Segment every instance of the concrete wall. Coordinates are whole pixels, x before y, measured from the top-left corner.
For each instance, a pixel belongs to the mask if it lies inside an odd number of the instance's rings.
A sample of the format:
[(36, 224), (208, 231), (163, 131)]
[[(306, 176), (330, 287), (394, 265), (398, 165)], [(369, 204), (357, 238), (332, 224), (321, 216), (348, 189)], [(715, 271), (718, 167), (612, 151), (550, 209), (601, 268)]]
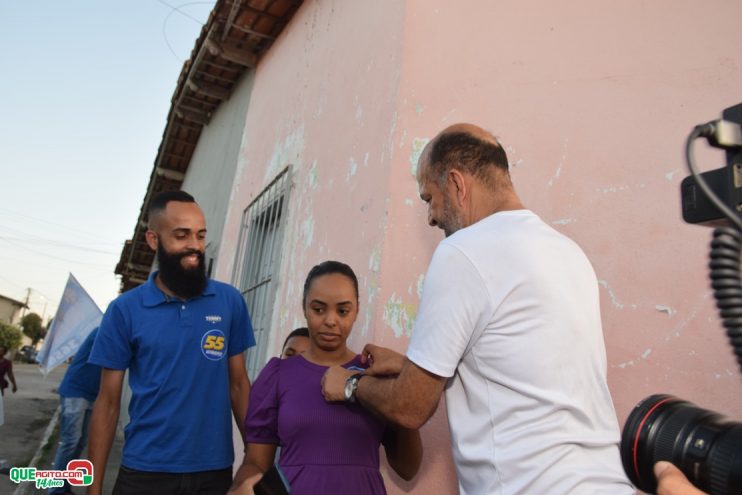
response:
[(217, 264), (224, 224), (229, 204), (229, 199), (239, 155), (253, 82), (254, 72), (248, 72), (237, 85), (231, 97), (218, 108), (208, 125), (203, 128), (198, 144), (193, 155), (182, 189), (194, 196), (204, 212), (207, 226), (207, 259), (214, 259), (214, 270)]
[[(681, 222), (678, 186), (685, 174), (682, 145), (693, 125), (719, 117), (721, 110), (742, 100), (742, 33), (736, 24), (742, 13), (742, 3), (733, 0), (702, 3), (670, 0), (609, 2), (577, 0), (564, 4), (538, 0), (513, 2), (425, 0), (393, 1), (307, 0), (258, 67), (221, 248), (217, 278), (230, 279), (242, 210), (284, 166), (291, 165), (293, 186), (273, 320), (274, 336), (271, 354), (276, 354), (282, 338), (302, 321), (300, 309), (301, 285), (310, 266), (333, 257), (354, 266), (361, 280), (361, 313), (349, 345), (358, 351), (369, 340), (404, 351), (417, 313), (422, 279), (441, 232), (426, 226), (426, 211), (417, 194), (414, 176), (417, 156), (426, 142), (447, 125), (464, 120), (482, 125), (500, 137), (510, 159), (514, 181), (526, 205), (583, 246), (598, 274), (609, 363), (609, 382), (621, 423), (639, 399), (656, 392), (670, 392), (739, 419), (742, 406), (739, 373), (714, 310), (705, 268), (710, 230)], [(422, 431), (427, 453), (422, 471), (414, 483), (404, 484), (385, 471), (390, 493), (451, 493), (456, 490), (445, 422), (441, 411)], [(706, 170), (724, 164), (722, 152), (701, 149), (697, 157)]]

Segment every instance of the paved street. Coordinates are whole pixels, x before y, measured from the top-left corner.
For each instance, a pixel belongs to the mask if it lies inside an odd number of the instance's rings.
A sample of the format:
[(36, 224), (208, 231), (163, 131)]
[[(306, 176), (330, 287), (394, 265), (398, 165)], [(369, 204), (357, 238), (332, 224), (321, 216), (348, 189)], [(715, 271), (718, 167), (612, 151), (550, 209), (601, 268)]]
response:
[[(7, 461), (10, 466), (27, 466), (37, 452), (50, 422), (59, 404), (57, 388), (67, 368), (66, 364), (58, 366), (45, 378), (39, 370), (38, 365), (17, 363), (13, 366), (19, 392), (13, 394), (9, 387), (3, 399), (4, 404), (5, 424), (0, 427), (0, 459)], [(12, 495), (19, 485), (11, 481), (7, 475), (0, 475), (0, 495)]]
[[(56, 449), (56, 435), (48, 442), (44, 442), (47, 431), (59, 404), (57, 388), (67, 368), (66, 364), (58, 366), (45, 378), (36, 364), (14, 363), (14, 371), (18, 385), (18, 392), (14, 395), (8, 388), (3, 398), (5, 418), (5, 424), (0, 427), (0, 461), (5, 459), (10, 467), (27, 466), (36, 457), (35, 468), (50, 468)], [(0, 495), (25, 495), (47, 492), (41, 490), (37, 491), (31, 483), (16, 484), (10, 480), (7, 474), (0, 474)], [(119, 462), (122, 439), (118, 435), (111, 452), (103, 493), (111, 493)], [(77, 490), (78, 494), (83, 494), (85, 490)]]

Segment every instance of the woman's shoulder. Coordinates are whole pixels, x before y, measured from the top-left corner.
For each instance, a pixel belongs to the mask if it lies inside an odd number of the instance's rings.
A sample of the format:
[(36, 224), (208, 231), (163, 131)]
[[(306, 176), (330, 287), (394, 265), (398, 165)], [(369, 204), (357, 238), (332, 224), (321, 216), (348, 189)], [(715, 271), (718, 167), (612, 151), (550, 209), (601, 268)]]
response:
[(281, 367), (281, 359), (273, 357), (264, 366), (261, 370), (258, 376), (253, 385), (253, 387), (258, 386), (267, 382), (270, 383), (277, 379), (277, 376), (280, 371)]
[(266, 377), (273, 376), (284, 376), (288, 374), (293, 374), (298, 372), (305, 367), (307, 362), (299, 355), (298, 355), (283, 359), (276, 357), (270, 359), (263, 368), (260, 374), (261, 378), (264, 374)]

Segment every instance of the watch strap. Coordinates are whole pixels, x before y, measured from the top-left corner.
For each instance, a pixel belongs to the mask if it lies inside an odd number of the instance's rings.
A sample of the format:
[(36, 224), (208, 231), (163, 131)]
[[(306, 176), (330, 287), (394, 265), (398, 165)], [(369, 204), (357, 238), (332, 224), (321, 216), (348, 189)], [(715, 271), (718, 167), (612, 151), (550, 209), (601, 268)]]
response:
[(361, 372), (349, 376), (346, 380), (345, 395), (346, 401), (351, 402), (356, 402), (355, 394), (358, 386), (358, 383), (363, 376), (366, 376)]

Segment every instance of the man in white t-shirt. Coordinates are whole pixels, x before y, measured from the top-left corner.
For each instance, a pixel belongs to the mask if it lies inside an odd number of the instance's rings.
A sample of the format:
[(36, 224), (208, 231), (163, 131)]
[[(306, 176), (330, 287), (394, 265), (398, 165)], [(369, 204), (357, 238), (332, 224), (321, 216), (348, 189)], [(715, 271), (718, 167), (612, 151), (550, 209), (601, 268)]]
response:
[[(460, 492), (468, 495), (519, 494), (630, 494), (634, 492), (622, 469), (618, 447), (620, 432), (606, 380), (607, 364), (600, 317), (598, 285), (594, 271), (580, 248), (523, 207), (510, 180), (505, 152), (493, 136), (479, 127), (460, 123), (446, 129), (430, 142), (421, 155), (417, 176), (421, 199), (428, 204), (428, 223), (444, 230), (446, 236), (434, 253), (425, 280), (420, 308), (406, 357), (369, 343), (363, 351), (371, 366), (365, 375), (353, 375), (341, 368), (331, 368), (323, 379), (323, 392), (328, 400), (354, 400), (404, 427), (419, 428), (433, 415), (444, 389)], [(372, 375), (391, 375), (396, 378), (377, 378)]]

